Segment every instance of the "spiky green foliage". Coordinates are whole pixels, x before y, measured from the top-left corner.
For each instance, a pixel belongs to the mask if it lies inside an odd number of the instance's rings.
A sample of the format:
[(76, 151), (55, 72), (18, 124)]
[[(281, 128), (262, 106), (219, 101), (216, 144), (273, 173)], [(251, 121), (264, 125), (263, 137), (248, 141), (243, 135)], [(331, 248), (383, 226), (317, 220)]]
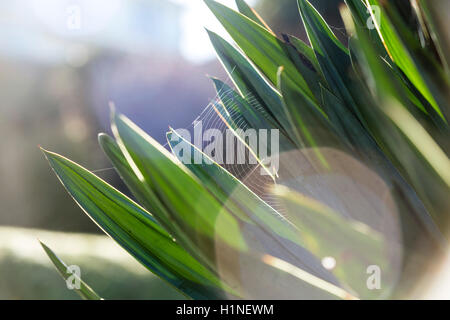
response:
[[(214, 80), (219, 99), (214, 108), (235, 134), (238, 127), (236, 116), (248, 126), (257, 129), (280, 129), (280, 152), (289, 154), (297, 152), (300, 158), (296, 161), (295, 156), (281, 157), (281, 167), (272, 192), (284, 205), (287, 211), (281, 214), (225, 169), (204, 154), (204, 163), (184, 165), (177, 158), (122, 115), (112, 114), (113, 139), (103, 133), (99, 138), (101, 146), (140, 205), (136, 203), (85, 169), (59, 155), (45, 151), (52, 168), (80, 207), (107, 233), (143, 265), (191, 298), (249, 298), (253, 297), (328, 298), (376, 298), (398, 296), (407, 290), (421, 272), (425, 272), (426, 261), (445, 245), (450, 205), (449, 116), (449, 76), (444, 44), (433, 20), (429, 4), (418, 0), (413, 22), (405, 20), (394, 3), (374, 0), (347, 0), (341, 12), (349, 35), (348, 47), (341, 43), (321, 16), (307, 0), (298, 0), (299, 11), (309, 38), (310, 45), (288, 34), (279, 39), (252, 9), (241, 0), (237, 1), (239, 13), (211, 0), (204, 1), (235, 41), (232, 45), (213, 32), (207, 31), (219, 58), (234, 84), (234, 89), (219, 80)], [(314, 176), (322, 177), (319, 185), (337, 171), (357, 181), (359, 172), (369, 173), (367, 185), (372, 195), (379, 195), (375, 208), (384, 199), (383, 205), (394, 207), (400, 218), (402, 237), (393, 240), (366, 221), (378, 221), (372, 216), (364, 221), (357, 215), (339, 213), (328, 204), (299, 193), (298, 187), (310, 177), (300, 169), (302, 161), (310, 166)], [(382, 293), (368, 290), (365, 282), (367, 264), (380, 266), (388, 279)], [(202, 152), (172, 130), (168, 134), (169, 147), (174, 148), (180, 143), (190, 148), (192, 158)], [(320, 262), (323, 257), (334, 257), (337, 266), (331, 271), (324, 269)], [(350, 212), (357, 212), (361, 200), (350, 194)], [(390, 260), (403, 254), (397, 274)], [(379, 22), (369, 6), (377, 6), (381, 13)], [(343, 162), (353, 168), (342, 173)], [(240, 274), (250, 266), (254, 274)], [(252, 285), (242, 277), (253, 277)], [(254, 100), (262, 107), (255, 109)]]

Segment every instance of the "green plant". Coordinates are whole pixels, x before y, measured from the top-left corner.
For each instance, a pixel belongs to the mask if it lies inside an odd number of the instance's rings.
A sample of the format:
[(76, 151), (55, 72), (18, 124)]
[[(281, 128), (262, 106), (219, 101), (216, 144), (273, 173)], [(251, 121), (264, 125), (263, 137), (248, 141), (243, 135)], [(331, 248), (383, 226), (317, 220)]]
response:
[[(235, 0), (240, 12), (236, 12), (212, 0), (204, 0), (234, 40), (238, 49), (213, 32), (207, 31), (220, 60), (235, 85), (235, 90), (214, 78), (219, 100), (215, 105), (216, 110), (236, 135), (240, 125), (258, 129), (280, 129), (280, 171), (270, 192), (283, 204), (285, 211), (281, 214), (226, 170), (208, 158), (201, 164), (184, 165), (177, 158), (122, 115), (112, 114), (112, 128), (114, 139), (104, 134), (99, 135), (100, 145), (140, 204), (136, 203), (90, 172), (64, 157), (44, 150), (52, 168), (73, 198), (98, 226), (151, 271), (191, 298), (198, 299), (266, 297), (289, 298), (384, 298), (403, 295), (415, 284), (412, 280), (425, 272), (428, 259), (435, 256), (447, 242), (450, 177), (448, 122), (450, 116), (448, 54), (430, 4), (422, 0), (412, 1), (411, 18), (405, 19), (405, 10), (390, 2), (371, 0), (347, 0), (341, 11), (349, 36), (348, 47), (339, 42), (325, 21), (307, 0), (297, 0), (311, 46), (292, 36), (277, 37), (243, 0)], [(305, 178), (318, 177), (319, 184), (331, 179), (338, 173), (357, 181), (362, 173), (371, 196), (377, 195), (374, 208), (381, 204), (398, 213), (402, 231), (400, 238), (391, 239), (374, 216), (359, 219), (359, 196), (351, 196), (357, 215), (344, 215), (320, 197), (309, 197), (301, 193)], [(366, 265), (377, 265), (384, 271), (386, 281), (382, 291), (370, 290), (366, 284)], [(191, 148), (192, 159), (201, 152), (171, 129), (167, 138), (171, 148), (180, 143)], [(331, 272), (320, 265), (323, 257), (334, 257), (336, 264)], [(58, 268), (64, 274), (64, 266), (49, 249), (44, 247)], [(82, 297), (98, 297), (88, 286), (81, 286)], [(300, 167), (303, 160), (311, 166), (306, 177)], [(332, 196), (341, 195), (339, 190), (331, 188)], [(368, 7), (380, 10), (380, 20), (373, 10)], [(391, 263), (401, 255), (398, 265)], [(254, 108), (255, 100), (261, 108)]]

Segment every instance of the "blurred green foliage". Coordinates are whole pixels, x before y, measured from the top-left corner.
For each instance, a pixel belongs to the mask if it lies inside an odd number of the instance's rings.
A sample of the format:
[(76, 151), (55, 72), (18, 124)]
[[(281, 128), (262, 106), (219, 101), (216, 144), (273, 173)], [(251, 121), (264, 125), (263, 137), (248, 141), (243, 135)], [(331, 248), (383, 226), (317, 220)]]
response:
[[(262, 17), (277, 35), (284, 33), (294, 35), (303, 39), (306, 39), (306, 33), (300, 18), (297, 2), (290, 0), (261, 0), (256, 4), (255, 9)], [(312, 0), (311, 2), (324, 17), (329, 24), (335, 30), (336, 36), (342, 40), (346, 40), (345, 30), (339, 13), (338, 6), (343, 3), (343, 0)]]

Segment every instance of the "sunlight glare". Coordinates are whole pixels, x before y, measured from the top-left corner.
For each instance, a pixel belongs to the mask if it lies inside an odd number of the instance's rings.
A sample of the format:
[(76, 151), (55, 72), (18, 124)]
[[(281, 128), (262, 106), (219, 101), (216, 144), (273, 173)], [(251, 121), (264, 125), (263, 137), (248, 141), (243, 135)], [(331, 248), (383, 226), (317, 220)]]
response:
[[(226, 39), (230, 41), (230, 37), (228, 36), (223, 28), (202, 0), (174, 0), (174, 2), (182, 5), (184, 9), (181, 19), (181, 38), (180, 49), (183, 56), (192, 63), (202, 63), (214, 58), (215, 54), (206, 32), (205, 28), (218, 33)], [(235, 1), (233, 0), (220, 0), (219, 2), (236, 10)], [(249, 0), (246, 2), (250, 5), (253, 5), (258, 1), (254, 0)]]

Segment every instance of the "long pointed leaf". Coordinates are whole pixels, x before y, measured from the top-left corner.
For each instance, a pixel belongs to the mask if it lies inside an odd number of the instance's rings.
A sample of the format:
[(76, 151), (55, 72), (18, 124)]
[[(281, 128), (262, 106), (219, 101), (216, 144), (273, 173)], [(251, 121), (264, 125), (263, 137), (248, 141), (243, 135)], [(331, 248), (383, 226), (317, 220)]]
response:
[(106, 233), (110, 236), (147, 268), (186, 294), (194, 298), (206, 298), (217, 295), (214, 291), (222, 287), (221, 283), (214, 274), (200, 264), (173, 240), (171, 236), (160, 226), (156, 222), (152, 216), (142, 208), (124, 195), (82, 167), (63, 157), (54, 153), (44, 151), (46, 156), (57, 176), (77, 203), (90, 218)]
[(80, 282), (80, 288), (75, 288), (73, 289), (76, 293), (80, 295), (80, 297), (86, 300), (104, 300), (100, 296), (75, 274), (69, 273), (67, 271), (67, 265), (48, 247), (44, 243), (40, 242), (41, 245), (48, 256), (62, 277), (66, 281), (72, 276)]

